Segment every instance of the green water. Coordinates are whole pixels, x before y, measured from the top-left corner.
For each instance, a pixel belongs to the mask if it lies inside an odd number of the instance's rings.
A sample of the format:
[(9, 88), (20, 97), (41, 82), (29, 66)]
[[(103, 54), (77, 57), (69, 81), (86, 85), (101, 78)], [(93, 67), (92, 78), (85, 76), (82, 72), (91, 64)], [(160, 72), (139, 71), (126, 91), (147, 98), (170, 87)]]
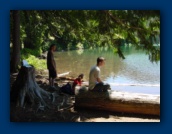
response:
[(113, 90), (131, 92), (135, 92), (153, 94), (160, 94), (160, 61), (156, 63), (153, 63), (149, 61), (148, 55), (146, 55), (144, 51), (140, 50), (139, 51), (130, 46), (126, 46), (122, 48), (126, 59), (122, 59), (116, 54), (114, 54), (112, 49), (106, 48), (100, 48), (89, 50), (82, 50), (63, 52), (56, 52), (55, 55), (57, 66), (58, 73), (62, 73), (66, 72), (71, 71), (70, 75), (76, 77), (81, 73), (84, 73), (84, 78), (87, 82), (88, 81), (89, 71), (91, 67), (92, 66), (96, 64), (96, 60), (98, 56), (102, 56), (106, 58), (106, 64), (101, 69), (101, 79), (110, 84)]

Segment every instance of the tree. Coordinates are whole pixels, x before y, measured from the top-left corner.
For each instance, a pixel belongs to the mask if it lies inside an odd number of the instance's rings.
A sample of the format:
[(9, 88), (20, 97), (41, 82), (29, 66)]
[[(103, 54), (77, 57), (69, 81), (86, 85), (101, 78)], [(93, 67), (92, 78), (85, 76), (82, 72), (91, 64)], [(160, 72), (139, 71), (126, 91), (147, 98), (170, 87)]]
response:
[[(54, 42), (66, 49), (76, 48), (78, 43), (83, 44), (84, 49), (86, 47), (110, 46), (116, 49), (120, 57), (125, 58), (120, 48), (123, 41), (133, 44), (137, 48), (146, 50), (149, 56), (151, 61), (155, 61), (160, 60), (160, 47), (154, 46), (154, 39), (160, 35), (160, 11), (158, 10), (94, 10), (51, 10), (47, 11), (41, 10), (20, 11), (14, 10), (16, 11), (11, 11), (11, 41), (13, 45), (12, 49), (11, 64), (11, 72), (16, 72), (18, 65), (19, 65), (21, 48), (22, 48), (22, 51), (27, 49), (27, 52), (38, 56), (42, 50), (46, 48), (47, 42)], [(20, 101), (22, 108), (24, 104), (25, 95), (29, 96), (31, 101), (34, 102), (35, 99), (38, 99), (40, 105), (47, 106), (42, 96), (50, 97), (52, 95), (50, 93), (46, 92), (37, 85), (34, 78), (35, 78), (34, 73), (32, 68), (28, 69), (22, 67), (20, 71), (17, 79), (13, 87), (15, 92), (15, 88), (21, 96)], [(21, 47), (20, 43), (21, 41), (22, 47)], [(22, 83), (19, 81), (23, 81)]]
[[(48, 47), (51, 42), (58, 44), (58, 48), (66, 49), (77, 48), (77, 43), (83, 44), (83, 47), (86, 48), (102, 46), (110, 46), (117, 49), (116, 53), (118, 53), (120, 57), (125, 58), (125, 56), (120, 49), (122, 42), (130, 43), (137, 48), (146, 50), (146, 51), (149, 56), (151, 61), (155, 61), (160, 60), (160, 47), (154, 46), (154, 41), (157, 36), (161, 37), (160, 36), (160, 10), (47, 10), (20, 10), (20, 17), (21, 18), (20, 25), (20, 34), (21, 32), (20, 40), (22, 45), (24, 49), (30, 49), (27, 52), (31, 53), (37, 56), (43, 51), (47, 50)], [(16, 49), (15, 43), (13, 46)], [(11, 19), (12, 22), (16, 20)], [(15, 38), (17, 38), (17, 34)]]
[(60, 10), (56, 11), (52, 10), (53, 11), (37, 11), (41, 19), (42, 17), (42, 24), (48, 24), (47, 30), (49, 35), (54, 37), (57, 42), (63, 43), (67, 48), (67, 44), (72, 44), (73, 46), (79, 42), (83, 44), (87, 43), (89, 47), (94, 47), (107, 45), (112, 46), (118, 49), (119, 55), (123, 55), (121, 52), (119, 45), (121, 44), (120, 40), (124, 40), (131, 43), (136, 47), (140, 49), (145, 49), (153, 61), (159, 60), (160, 56), (160, 47), (155, 47), (153, 43), (154, 38), (160, 35), (160, 10), (81, 10)]
[(12, 17), (12, 19), (11, 17), (13, 23), (12, 36), (12, 41), (13, 47), (12, 47), (13, 49), (11, 58), (10, 71), (12, 73), (17, 72), (17, 69), (20, 62), (20, 14), (19, 16), (20, 12), (17, 10), (13, 10), (15, 11), (11, 11)]

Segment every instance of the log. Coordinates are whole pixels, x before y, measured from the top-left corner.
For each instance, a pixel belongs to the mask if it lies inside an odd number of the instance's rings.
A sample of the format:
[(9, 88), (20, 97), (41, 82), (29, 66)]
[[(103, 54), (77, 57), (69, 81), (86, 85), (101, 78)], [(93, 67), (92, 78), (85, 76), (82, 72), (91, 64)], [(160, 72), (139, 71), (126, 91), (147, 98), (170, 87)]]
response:
[(114, 90), (110, 90), (106, 92), (96, 92), (88, 91), (88, 89), (86, 88), (84, 89), (80, 89), (79, 92), (77, 88), (76, 92), (75, 103), (75, 108), (86, 108), (99, 110), (115, 112), (130, 113), (134, 114), (153, 115), (160, 116), (160, 96), (158, 95), (143, 94), (135, 93), (119, 92)]
[[(67, 78), (63, 76), (70, 74), (70, 72), (64, 72), (66, 73), (57, 74), (58, 78), (63, 78), (61, 79), (65, 78), (63, 79)], [(47, 80), (49, 76), (47, 75), (40, 75), (40, 74), (35, 77), (40, 78), (47, 78)], [(14, 75), (16, 74), (11, 74)]]
[(58, 74), (58, 77), (61, 77), (69, 74), (71, 71), (67, 72), (61, 74)]

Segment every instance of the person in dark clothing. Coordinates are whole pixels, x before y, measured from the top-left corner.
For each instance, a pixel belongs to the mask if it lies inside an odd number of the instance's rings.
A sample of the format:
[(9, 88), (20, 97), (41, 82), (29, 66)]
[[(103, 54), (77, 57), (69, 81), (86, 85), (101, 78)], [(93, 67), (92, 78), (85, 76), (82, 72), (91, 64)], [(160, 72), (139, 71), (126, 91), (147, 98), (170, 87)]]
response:
[(56, 49), (56, 45), (54, 44), (52, 44), (49, 49), (49, 50), (47, 54), (47, 68), (49, 71), (49, 82), (50, 86), (54, 87), (54, 80), (57, 76), (56, 65), (56, 63), (54, 59), (54, 54), (53, 53)]

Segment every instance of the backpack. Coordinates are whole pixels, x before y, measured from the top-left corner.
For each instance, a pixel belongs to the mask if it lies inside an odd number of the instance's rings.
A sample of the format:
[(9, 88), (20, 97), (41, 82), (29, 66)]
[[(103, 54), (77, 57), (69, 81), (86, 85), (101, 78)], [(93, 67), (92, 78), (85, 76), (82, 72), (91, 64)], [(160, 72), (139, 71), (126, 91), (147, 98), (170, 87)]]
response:
[(72, 89), (72, 87), (68, 82), (67, 84), (61, 87), (60, 90), (64, 93), (71, 94), (69, 95), (74, 95), (74, 93)]

